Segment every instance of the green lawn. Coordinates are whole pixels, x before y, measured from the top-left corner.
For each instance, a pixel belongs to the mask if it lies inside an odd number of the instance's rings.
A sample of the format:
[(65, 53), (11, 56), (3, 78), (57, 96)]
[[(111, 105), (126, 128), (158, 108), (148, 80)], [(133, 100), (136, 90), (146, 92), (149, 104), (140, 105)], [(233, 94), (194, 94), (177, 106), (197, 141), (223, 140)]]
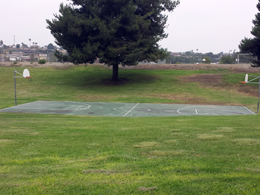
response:
[[(260, 136), (259, 115), (241, 116), (211, 116), (128, 118), (75, 116), (9, 113), (0, 113), (0, 194), (260, 194)], [(32, 82), (22, 79), (17, 79), (17, 96), (18, 104), (39, 100), (120, 102), (161, 103), (199, 103), (235, 105), (244, 105), (256, 112), (257, 99), (239, 91), (242, 86), (235, 81), (243, 80), (244, 74), (235, 74), (222, 69), (199, 71), (177, 70), (120, 70), (119, 76), (129, 79), (127, 83), (120, 85), (111, 85), (102, 83), (102, 79), (111, 78), (111, 70), (100, 66), (89, 66), (64, 69), (46, 68), (29, 68), (33, 78)], [(5, 108), (14, 105), (13, 68), (0, 68), (1, 83), (0, 88), (0, 108)], [(197, 83), (184, 82), (183, 77), (196, 74), (211, 74), (213, 73), (223, 74), (224, 84), (211, 86), (203, 86)], [(15, 68), (22, 72), (23, 68)], [(253, 90), (257, 91), (256, 85)]]

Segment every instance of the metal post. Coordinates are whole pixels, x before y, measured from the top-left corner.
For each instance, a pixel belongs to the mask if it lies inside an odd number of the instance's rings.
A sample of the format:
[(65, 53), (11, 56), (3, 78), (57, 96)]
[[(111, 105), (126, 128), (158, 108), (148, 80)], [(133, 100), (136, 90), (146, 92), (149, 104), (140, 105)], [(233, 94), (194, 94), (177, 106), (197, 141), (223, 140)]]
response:
[(258, 90), (258, 98), (257, 109), (257, 113), (259, 113), (259, 103), (260, 89), (260, 77), (259, 75), (259, 79)]
[(17, 106), (16, 92), (16, 73), (15, 75), (16, 71), (14, 69), (14, 83), (15, 97), (15, 106)]

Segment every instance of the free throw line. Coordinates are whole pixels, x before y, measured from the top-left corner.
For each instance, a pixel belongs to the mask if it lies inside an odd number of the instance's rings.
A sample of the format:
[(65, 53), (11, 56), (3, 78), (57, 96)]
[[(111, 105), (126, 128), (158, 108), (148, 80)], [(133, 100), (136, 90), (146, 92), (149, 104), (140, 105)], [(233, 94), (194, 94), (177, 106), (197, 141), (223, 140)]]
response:
[(138, 106), (139, 103), (137, 103), (133, 108), (126, 113), (123, 117), (124, 117), (130, 113), (136, 106)]

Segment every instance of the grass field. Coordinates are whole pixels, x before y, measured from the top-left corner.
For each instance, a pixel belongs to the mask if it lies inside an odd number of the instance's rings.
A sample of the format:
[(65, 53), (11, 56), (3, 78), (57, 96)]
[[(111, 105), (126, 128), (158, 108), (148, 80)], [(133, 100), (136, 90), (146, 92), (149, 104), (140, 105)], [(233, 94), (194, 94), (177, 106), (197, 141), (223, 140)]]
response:
[[(130, 118), (76, 116), (11, 113), (0, 113), (0, 194), (260, 194), (260, 136), (259, 115), (243, 116), (211, 116)], [(111, 70), (100, 66), (89, 66), (85, 67), (55, 68), (51, 67), (41, 68), (29, 68), (33, 79), (32, 83), (25, 79), (17, 79), (17, 104), (40, 100), (77, 101), (147, 103), (172, 103), (238, 105), (244, 105), (256, 112), (257, 97), (253, 94), (257, 93), (257, 86), (241, 86), (238, 81), (243, 80), (244, 74), (237, 74), (224, 69), (202, 70), (120, 70), (119, 75), (129, 80), (125, 83), (114, 85), (101, 81), (111, 77)], [(14, 105), (13, 72), (14, 67), (0, 67), (0, 109)], [(195, 75), (212, 75), (221, 74), (221, 82), (199, 84), (195, 82), (187, 82), (185, 78)], [(23, 68), (17, 67), (16, 70), (22, 72)]]

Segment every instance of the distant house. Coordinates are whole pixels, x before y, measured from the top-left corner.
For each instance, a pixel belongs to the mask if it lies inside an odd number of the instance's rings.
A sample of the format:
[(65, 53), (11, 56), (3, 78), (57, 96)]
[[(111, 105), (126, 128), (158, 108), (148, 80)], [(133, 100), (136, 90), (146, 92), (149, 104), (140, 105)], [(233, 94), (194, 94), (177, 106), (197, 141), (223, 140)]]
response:
[(47, 54), (39, 54), (39, 59), (43, 59), (46, 60), (47, 58)]
[(23, 56), (23, 52), (12, 52), (12, 55), (15, 56), (19, 57)]
[(28, 61), (29, 63), (30, 59), (30, 56), (22, 56), (21, 59), (23, 61)]
[(18, 60), (14, 57), (9, 57), (9, 61), (14, 62)]
[(173, 52), (169, 54), (172, 56), (181, 56), (181, 54), (179, 53)]
[(23, 52), (12, 52), (12, 54), (8, 54), (6, 55), (7, 59), (10, 59), (8, 60), (12, 62), (15, 61), (21, 61), (22, 55), (23, 57)]

